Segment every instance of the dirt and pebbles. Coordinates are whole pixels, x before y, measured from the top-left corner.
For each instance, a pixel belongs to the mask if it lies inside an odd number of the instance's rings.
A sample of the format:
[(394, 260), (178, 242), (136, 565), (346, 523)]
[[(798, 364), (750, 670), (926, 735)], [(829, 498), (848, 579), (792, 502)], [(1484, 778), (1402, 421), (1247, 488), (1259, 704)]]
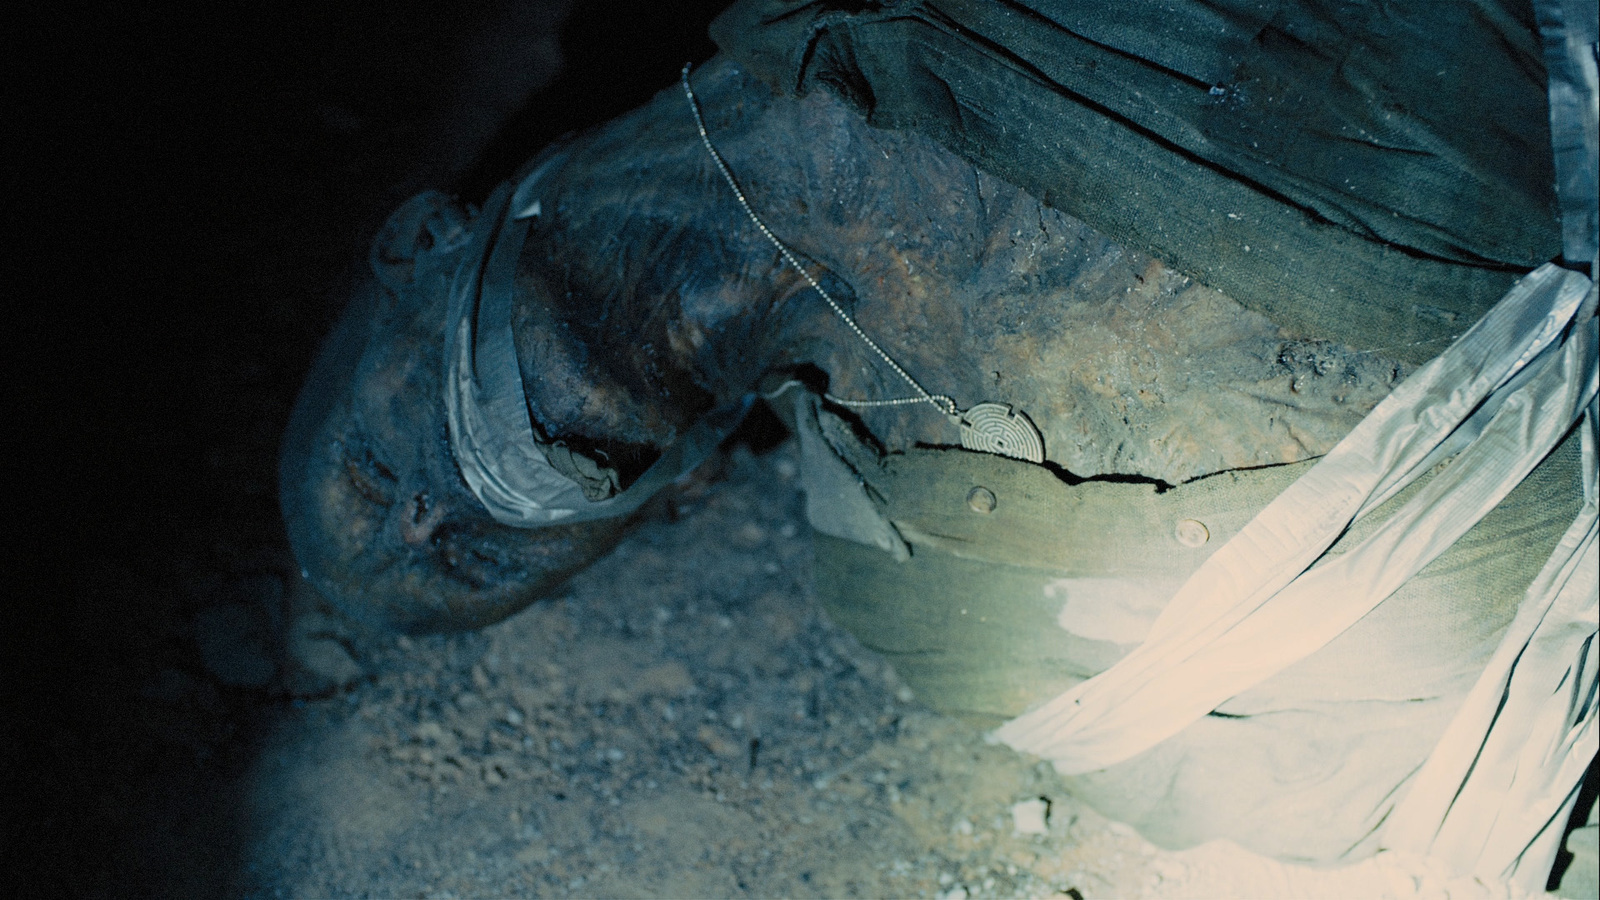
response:
[[(276, 712), (246, 782), (251, 835), (231, 892), (241, 896), (517, 896), (674, 897), (759, 896), (1136, 896), (1150, 877), (1151, 849), (1063, 794), (1050, 771), (921, 706), (884, 663), (823, 618), (809, 590), (810, 553), (790, 442), (759, 456), (740, 446), (673, 495), (617, 551), (573, 580), (562, 595), (476, 634), (387, 640), (365, 659), (374, 676), (323, 700), (291, 702)], [(1042, 829), (1013, 815), (1013, 806), (1048, 807)]]
[(1067, 795), (1050, 766), (986, 741), (983, 731), (925, 708), (885, 662), (826, 619), (811, 590), (812, 551), (797, 480), (793, 440), (759, 453), (738, 441), (655, 503), (643, 523), (613, 552), (552, 597), (493, 627), (452, 636), (375, 638), (335, 628), (324, 634), (359, 660), (365, 674), (319, 698), (283, 699), (257, 714), (255, 754), (233, 782), (241, 840), (222, 894), (240, 897), (545, 897), (1220, 898), (1520, 898), (1518, 891), (1451, 875), (1426, 861), (1385, 855), (1336, 871), (1279, 864), (1222, 841), (1174, 852), (1158, 848)]
[[(14, 505), (15, 537), (0, 544), (11, 602), (1, 631), (7, 699), (0, 713), (0, 895), (33, 897), (806, 896), (1113, 895), (1139, 859), (1139, 843), (1076, 807), (1032, 764), (919, 706), (875, 659), (823, 619), (808, 591), (809, 548), (788, 444), (757, 454), (740, 448), (683, 488), (615, 552), (550, 599), (483, 632), (402, 640), (359, 633), (300, 592), (273, 496), (277, 442), (306, 366), (343, 300), (346, 271), (389, 210), (412, 190), (443, 185), (474, 197), (560, 131), (601, 121), (640, 103), (711, 49), (704, 30), (719, 0), (667, 6), (551, 2), (395, 6), (384, 12), (294, 2), (239, 14), (180, 6), (31, 17), (13, 32), (24, 101), (13, 124), (27, 138), (13, 184), (27, 240), (9, 255), (42, 278), (12, 285), (29, 302), (12, 325), (30, 377), (12, 380), (13, 484), (47, 496)], [(1048, 797), (1047, 832), (1016, 835), (1010, 807)]]

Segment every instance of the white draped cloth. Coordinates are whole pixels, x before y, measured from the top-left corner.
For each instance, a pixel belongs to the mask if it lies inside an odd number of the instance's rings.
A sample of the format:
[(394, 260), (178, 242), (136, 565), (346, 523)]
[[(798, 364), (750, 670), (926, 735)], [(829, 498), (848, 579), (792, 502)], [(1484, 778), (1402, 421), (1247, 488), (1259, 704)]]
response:
[[(1380, 846), (1398, 858), (1423, 858), (1456, 874), (1535, 893), (1542, 891), (1586, 769), (1600, 748), (1596, 706), (1600, 695), (1600, 551), (1597, 545), (1597, 446), (1600, 442), (1595, 284), (1582, 274), (1551, 264), (1528, 274), (1448, 350), (1414, 373), (1324, 458), (1203, 564), (1174, 596), (1140, 646), (1109, 669), (1001, 727), (995, 736), (1016, 748), (1051, 760), (1064, 775), (1094, 772), (1130, 759), (1180, 732), (1227, 701), (1313, 654), (1373, 610), (1500, 503), (1578, 424), (1581, 434), (1583, 503), (1526, 594), (1495, 652), (1437, 744), (1381, 826)], [(1567, 259), (1595, 270), (1597, 105), (1596, 22), (1593, 0), (1535, 0), (1550, 78), (1551, 122)], [(1325, 554), (1351, 526), (1444, 461), (1449, 463), (1371, 533), (1343, 554)]]
[[(1410, 377), (1345, 439), (1194, 573), (1161, 614), (1143, 644), (1111, 668), (997, 730), (997, 738), (1052, 761), (1064, 775), (1091, 772), (1128, 759), (1173, 735), (1240, 693), (1315, 652), (1373, 609), (1492, 509), (1582, 420), (1584, 505), (1525, 597), (1499, 650), (1385, 827), (1382, 846), (1455, 860), (1461, 869), (1497, 879), (1546, 877), (1584, 770), (1596, 752), (1597, 593), (1596, 498), (1596, 286), (1578, 273), (1548, 264), (1527, 276), (1454, 346)], [(1446, 458), (1452, 462), (1362, 543), (1320, 565), (1315, 564), (1349, 526)]]

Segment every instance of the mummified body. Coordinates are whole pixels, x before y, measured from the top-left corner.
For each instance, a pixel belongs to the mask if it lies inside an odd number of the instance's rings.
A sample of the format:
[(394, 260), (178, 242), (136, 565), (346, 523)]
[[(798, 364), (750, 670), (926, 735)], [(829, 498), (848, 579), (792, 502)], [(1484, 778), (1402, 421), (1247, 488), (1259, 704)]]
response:
[[(774, 231), (815, 265), (814, 272), (910, 374), (965, 406), (992, 399), (1023, 409), (1042, 431), (1048, 465), (1064, 479), (1124, 476), (1175, 484), (1221, 471), (1294, 462), (1322, 454), (1383, 396), (1403, 372), (1390, 357), (1288, 335), (1268, 320), (973, 167), (924, 137), (872, 128), (827, 93), (783, 102), (732, 63), (718, 61), (695, 76), (709, 128), (750, 198)], [(611, 482), (625, 488), (703, 414), (796, 372), (837, 397), (879, 400), (911, 396), (911, 390), (842, 324), (744, 217), (701, 146), (681, 92), (669, 88), (648, 105), (535, 161), (539, 211), (521, 255), (515, 333), (531, 413), (543, 435), (614, 471)], [(447, 281), (460, 261), (448, 248), (471, 224), (463, 211), (441, 205), (442, 212), (396, 216), (374, 250), (376, 281), (329, 356), (306, 404), (332, 403), (319, 422), (302, 411), (283, 485), (296, 531), (317, 531), (296, 546), (318, 586), (350, 610), (411, 627), (479, 624), (510, 613), (608, 546), (621, 522), (599, 522), (532, 532), (501, 529), (481, 514), (450, 459), (441, 395)], [(861, 422), (887, 452), (958, 444), (956, 429), (929, 405), (859, 409)]]
[[(916, 130), (876, 129), (835, 90), (788, 97), (723, 56), (692, 75), (709, 133), (757, 213), (856, 322), (918, 383), (964, 408), (997, 401), (1024, 413), (1043, 437), (1042, 466), (961, 450), (957, 426), (930, 404), (855, 405), (916, 395), (782, 258), (745, 215), (702, 144), (684, 94), (674, 85), (637, 111), (545, 151), (475, 216), (441, 195), (422, 195), (398, 211), (373, 246), (373, 280), (363, 287), (307, 385), (284, 454), (282, 494), (296, 553), (314, 585), (349, 614), (407, 629), (474, 627), (516, 612), (613, 545), (641, 494), (693, 462), (672, 454), (754, 397), (766, 394), (799, 431), (810, 518), (818, 531), (818, 583), (835, 618), (889, 658), (933, 705), (992, 724), (1103, 670), (1137, 644), (1175, 585), (1303, 469), (1353, 428), (1405, 375), (1473, 321), (1448, 309), (1421, 311), (1449, 327), (1351, 344), (1249, 307), (993, 175)], [(1277, 856), (1330, 860), (1368, 853), (1396, 790), (1432, 746), (1576, 503), (1570, 454), (1519, 490), (1456, 549), (1346, 636), (1145, 756), (1077, 780), (1077, 790), (1156, 839), (1179, 845), (1223, 833)], [(486, 499), (499, 490), (495, 467), (463, 453), (461, 397), (449, 393), (472, 333), (474, 278), (512, 298), (507, 322), (517, 401), (506, 427), (527, 431), (537, 464), (615, 514), (574, 514), (522, 529)], [(1516, 528), (1531, 552), (1486, 572), (1505, 529)], [(1434, 623), (1438, 597), (1471, 612)], [(1352, 670), (1371, 676), (1357, 688), (1342, 689)], [(1484, 268), (1507, 283), (1512, 268)]]

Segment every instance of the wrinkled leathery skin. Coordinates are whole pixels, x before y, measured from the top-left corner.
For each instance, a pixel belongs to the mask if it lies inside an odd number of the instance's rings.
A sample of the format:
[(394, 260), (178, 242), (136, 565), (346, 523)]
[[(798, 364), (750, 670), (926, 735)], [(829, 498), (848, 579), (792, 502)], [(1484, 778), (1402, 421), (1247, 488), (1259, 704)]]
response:
[(375, 275), (364, 278), (324, 348), (297, 404), (280, 461), (280, 494), (291, 544), (307, 579), (342, 611), (364, 623), (410, 631), (468, 628), (491, 623), (525, 606), (613, 545), (624, 523), (604, 521), (554, 527), (534, 532), (505, 527), (490, 518), (462, 480), (450, 450), (441, 390), (448, 283), (461, 251), (445, 249), (466, 216), (442, 195), (423, 195), (396, 212), (373, 248)]
[[(798, 101), (779, 100), (735, 65), (718, 57), (693, 75), (710, 132), (756, 209), (870, 333), (932, 392), (952, 395), (961, 406), (1000, 400), (1027, 412), (1044, 434), (1047, 464), (1066, 477), (1131, 476), (1174, 484), (1230, 469), (1295, 462), (1324, 453), (1379, 401), (1404, 373), (1385, 357), (1282, 332), (1273, 323), (979, 170), (919, 135), (877, 130), (820, 90)], [(632, 113), (547, 151), (522, 170), (539, 173), (528, 197), (541, 205), (519, 259), (513, 329), (531, 414), (544, 441), (557, 441), (617, 469), (625, 487), (701, 415), (745, 396), (766, 376), (819, 370), (838, 397), (882, 399), (910, 396), (909, 387), (871, 355), (746, 220), (701, 145), (681, 91), (674, 86)], [(281, 489), (295, 552), (319, 591), (358, 616), (408, 628), (471, 627), (512, 613), (612, 546), (626, 523), (605, 521), (522, 531), (494, 524), (471, 494), (450, 456), (440, 384), (447, 285), (467, 216), (434, 194), (398, 211), (374, 246), (374, 279), (362, 288), (304, 391), (285, 447)], [(851, 412), (887, 451), (958, 442), (954, 426), (929, 407), (907, 406)]]

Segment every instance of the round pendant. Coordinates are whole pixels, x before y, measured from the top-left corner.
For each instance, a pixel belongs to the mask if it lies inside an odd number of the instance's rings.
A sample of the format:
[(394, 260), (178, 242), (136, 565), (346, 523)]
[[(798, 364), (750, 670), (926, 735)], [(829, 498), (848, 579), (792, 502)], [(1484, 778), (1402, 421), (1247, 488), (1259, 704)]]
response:
[(1009, 404), (987, 402), (978, 404), (960, 414), (959, 426), (961, 443), (964, 448), (1038, 463), (1044, 461), (1044, 448), (1042, 435), (1025, 413), (1014, 411)]

